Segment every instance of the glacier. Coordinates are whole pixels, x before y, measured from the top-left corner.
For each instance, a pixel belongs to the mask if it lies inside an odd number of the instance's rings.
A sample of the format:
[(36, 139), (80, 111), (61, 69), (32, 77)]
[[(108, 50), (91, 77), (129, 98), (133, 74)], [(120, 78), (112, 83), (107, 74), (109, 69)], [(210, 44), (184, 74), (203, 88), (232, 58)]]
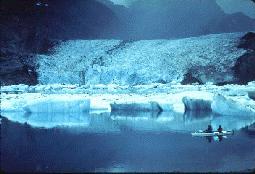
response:
[(51, 84), (55, 83), (72, 84), (107, 84), (130, 85), (147, 84), (161, 82), (167, 83), (172, 82), (181, 82), (185, 74), (190, 71), (204, 83), (208, 82), (219, 83), (234, 80), (232, 68), (238, 58), (247, 51), (243, 49), (237, 48), (240, 39), (245, 33), (224, 33), (222, 34), (213, 34), (204, 36), (173, 40), (142, 40), (138, 41), (130, 40), (77, 40), (61, 41), (58, 45), (53, 48), (53, 54), (47, 55), (37, 55), (37, 69), (38, 79), (40, 84)]

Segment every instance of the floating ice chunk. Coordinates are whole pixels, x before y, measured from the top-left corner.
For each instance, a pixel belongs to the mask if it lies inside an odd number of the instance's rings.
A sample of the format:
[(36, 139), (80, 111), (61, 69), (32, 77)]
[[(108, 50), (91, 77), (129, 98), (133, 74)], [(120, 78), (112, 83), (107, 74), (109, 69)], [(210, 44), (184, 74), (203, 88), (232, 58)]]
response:
[(240, 98), (238, 101), (232, 100), (234, 99), (227, 98), (219, 94), (217, 94), (216, 96), (215, 94), (211, 107), (212, 107), (212, 111), (217, 114), (224, 115), (229, 115), (246, 116), (255, 116), (255, 109), (251, 107), (248, 104), (241, 102)]
[(195, 99), (188, 97), (183, 97), (183, 99), (182, 100), (185, 106), (185, 111), (211, 111), (211, 105), (212, 101), (210, 100), (199, 99)]
[(169, 111), (173, 111), (173, 106), (169, 103), (163, 102), (165, 103), (161, 102), (158, 102), (159, 105), (162, 110), (163, 111), (168, 112)]
[(6, 93), (13, 92), (27, 92), (29, 87), (28, 85), (20, 84), (19, 85), (15, 85), (5, 86), (1, 86), (1, 90), (0, 91), (3, 92), (8, 92)]
[(32, 113), (42, 113), (46, 112), (63, 113), (73, 113), (80, 112), (89, 111), (90, 107), (90, 100), (85, 98), (70, 98), (70, 96), (58, 96), (58, 98), (54, 97), (41, 98), (37, 100), (27, 103), (23, 108), (25, 112)]
[(248, 91), (248, 96), (250, 99), (255, 100), (255, 91)]
[(250, 81), (252, 82), (248, 82), (248, 86), (255, 86), (255, 81)]
[(130, 102), (132, 103), (114, 103), (110, 104), (111, 108), (111, 110), (112, 112), (121, 110), (124, 111), (131, 111), (129, 110), (138, 111), (146, 111), (144, 112), (150, 111), (154, 111), (161, 112), (162, 110), (162, 109), (158, 103), (156, 102), (137, 103), (136, 103)]
[(35, 92), (43, 92), (46, 86), (44, 85), (36, 85), (35, 88)]
[(96, 98), (97, 97), (92, 98), (94, 97), (91, 97), (90, 104), (90, 110), (94, 110), (92, 111), (98, 110), (102, 110), (106, 112), (111, 112), (111, 110), (110, 103), (104, 100)]
[[(168, 102), (172, 105), (173, 109), (172, 111), (179, 112), (179, 113), (183, 113), (185, 112), (185, 108), (183, 100), (184, 96), (185, 97), (189, 98), (195, 101), (195, 100), (199, 100), (212, 101), (213, 95), (213, 93), (202, 91), (194, 91), (193, 88), (196, 87), (191, 85), (190, 88), (184, 90), (184, 92), (179, 92), (171, 96), (171, 100)], [(186, 90), (188, 91), (185, 91)]]

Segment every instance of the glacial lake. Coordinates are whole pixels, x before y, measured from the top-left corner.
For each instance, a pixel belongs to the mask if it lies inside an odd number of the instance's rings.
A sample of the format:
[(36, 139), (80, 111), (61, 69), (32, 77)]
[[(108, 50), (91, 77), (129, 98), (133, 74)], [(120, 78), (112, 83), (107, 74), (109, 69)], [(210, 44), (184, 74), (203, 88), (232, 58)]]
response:
[[(1, 171), (8, 172), (172, 172), (176, 171), (183, 172), (201, 172), (250, 171), (255, 169), (255, 135), (254, 130), (250, 132), (247, 128), (239, 129), (246, 124), (254, 123), (254, 120), (248, 119), (243, 119), (232, 116), (224, 117), (219, 116), (187, 114), (183, 116), (170, 114), (160, 115), (149, 113), (119, 113), (114, 115), (104, 114), (63, 115), (59, 114), (24, 115), (18, 113), (7, 116), (2, 115), (1, 126)], [(220, 124), (228, 129), (238, 129), (231, 135), (219, 141), (216, 137), (210, 140), (204, 137), (192, 137), (191, 132), (201, 129), (206, 128), (208, 124), (216, 125)], [(26, 123), (22, 123), (8, 120), (8, 116), (13, 119), (19, 117), (23, 119), (27, 119)], [(63, 123), (70, 123), (70, 125), (65, 124), (55, 127), (54, 124), (60, 124), (61, 119)], [(42, 126), (45, 125), (50, 125), (52, 122), (52, 127)], [(31, 126), (28, 124), (33, 124), (38, 126)]]

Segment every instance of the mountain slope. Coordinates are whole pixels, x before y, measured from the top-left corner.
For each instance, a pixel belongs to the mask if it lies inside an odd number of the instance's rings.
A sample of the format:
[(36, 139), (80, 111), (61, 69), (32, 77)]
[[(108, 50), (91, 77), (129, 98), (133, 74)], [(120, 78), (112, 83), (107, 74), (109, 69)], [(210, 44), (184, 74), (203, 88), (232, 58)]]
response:
[(35, 54), (47, 54), (49, 49), (54, 45), (55, 40), (76, 39), (113, 37), (115, 30), (118, 25), (118, 20), (114, 13), (106, 6), (94, 0), (43, 0), (39, 1), (35, 0), (2, 0), (0, 3), (0, 30), (1, 36), (0, 49), (0, 80), (2, 84), (16, 84), (21, 83), (30, 84), (34, 84), (38, 83), (34, 67), (34, 60)]
[(50, 54), (49, 50), (61, 40), (108, 39), (132, 40), (159, 39), (166, 39), (181, 38), (204, 35), (214, 33), (247, 31), (255, 29), (255, 20), (249, 18), (241, 13), (230, 14), (225, 14), (220, 8), (214, 0), (149, 0), (139, 0), (128, 8), (114, 4), (108, 0), (2, 0), (0, 6), (0, 31), (1, 35), (0, 48), (0, 80), (2, 85), (23, 83), (26, 84), (38, 84), (38, 79), (35, 64), (37, 54)]
[(124, 6), (114, 4), (108, 0), (97, 0), (105, 4), (113, 11), (120, 20), (122, 29), (118, 33), (122, 39), (161, 39), (182, 38), (216, 33), (231, 32), (240, 32), (254, 30), (255, 28), (255, 19), (252, 19), (242, 13), (226, 14), (217, 3), (216, 0), (142, 0), (131, 2), (128, 8)]

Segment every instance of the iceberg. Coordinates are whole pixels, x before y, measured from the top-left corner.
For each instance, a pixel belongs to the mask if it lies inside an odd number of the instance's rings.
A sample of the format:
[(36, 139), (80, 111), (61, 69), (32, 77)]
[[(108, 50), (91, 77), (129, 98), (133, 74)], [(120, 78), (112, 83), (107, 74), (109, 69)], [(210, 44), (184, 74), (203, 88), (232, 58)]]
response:
[(157, 102), (148, 102), (146, 103), (114, 103), (110, 104), (112, 112), (121, 110), (124, 111), (144, 111), (146, 112), (150, 111), (159, 112), (163, 111), (163, 110)]
[(248, 91), (248, 96), (250, 99), (255, 100), (255, 91)]
[[(105, 85), (86, 85), (86, 86), (53, 84), (55, 85), (47, 85), (29, 86), (29, 90), (19, 94), (3, 92), (6, 91), (14, 91), (25, 87), (21, 85), (5, 86), (0, 90), (3, 90), (1, 94), (1, 115), (11, 120), (38, 126), (42, 126), (47, 124), (51, 127), (65, 125), (63, 126), (73, 125), (73, 127), (78, 127), (86, 122), (81, 120), (75, 121), (78, 115), (94, 114), (92, 118), (97, 122), (98, 127), (103, 126), (103, 121), (110, 125), (114, 124), (119, 121), (123, 121), (123, 125), (128, 126), (126, 120), (137, 126), (147, 123), (155, 125), (155, 129), (164, 127), (164, 130), (188, 130), (205, 129), (205, 125), (210, 124), (215, 115), (229, 115), (232, 120), (236, 117), (239, 124), (235, 124), (235, 121), (227, 122), (228, 121), (220, 122), (227, 116), (221, 116), (213, 124), (216, 126), (221, 123), (223, 127), (239, 129), (252, 123), (254, 123), (255, 101), (248, 97), (247, 92), (255, 90), (254, 84), (246, 85), (227, 85), (223, 86), (207, 85), (154, 84), (149, 85), (129, 86)], [(101, 113), (105, 113), (110, 114), (102, 120), (98, 122)], [(34, 88), (40, 91), (29, 93), (30, 89)], [(44, 116), (51, 115), (49, 119)], [(40, 119), (46, 119), (46, 121), (42, 120), (40, 124)], [(71, 119), (70, 124), (66, 120)], [(246, 116), (244, 121), (242, 116)], [(222, 95), (214, 95), (218, 93)], [(138, 88), (141, 90), (134, 89)]]
[(183, 97), (183, 99), (182, 100), (185, 106), (185, 112), (188, 111), (211, 111), (211, 105), (212, 101), (210, 100), (199, 99), (195, 99), (188, 97)]
[(85, 112), (90, 110), (90, 101), (89, 99), (79, 98), (70, 98), (67, 96), (59, 96), (58, 98), (52, 97), (43, 98), (27, 103), (23, 108), (24, 111), (28, 113), (74, 113)]
[(211, 106), (214, 113), (221, 115), (228, 115), (245, 116), (255, 116), (255, 109), (248, 104), (250, 103), (241, 102), (241, 100), (236, 101), (230, 98), (227, 98), (219, 94), (218, 94), (214, 96), (213, 101)]

